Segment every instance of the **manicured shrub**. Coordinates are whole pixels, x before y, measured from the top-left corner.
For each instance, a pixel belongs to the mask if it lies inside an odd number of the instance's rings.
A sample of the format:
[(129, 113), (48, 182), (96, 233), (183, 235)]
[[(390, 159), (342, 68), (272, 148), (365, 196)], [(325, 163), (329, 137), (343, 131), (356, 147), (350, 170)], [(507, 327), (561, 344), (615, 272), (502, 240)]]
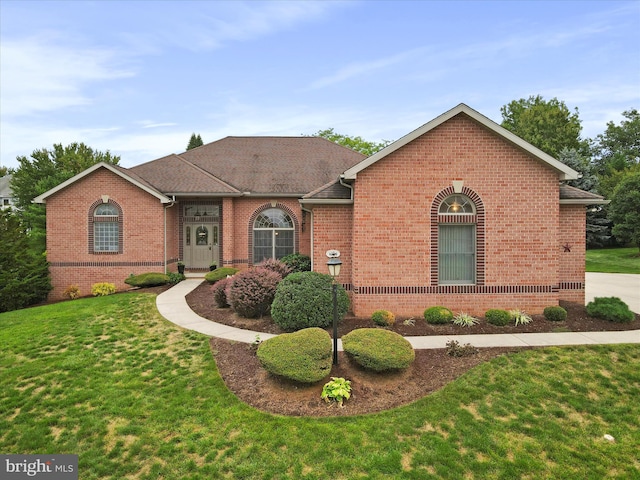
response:
[(169, 283), (169, 276), (161, 273), (154, 272), (150, 272), (137, 275), (132, 275), (125, 279), (125, 283), (134, 287), (138, 287), (142, 288), (147, 287), (163, 285)]
[(238, 315), (247, 318), (257, 318), (269, 313), (278, 283), (283, 279), (277, 272), (258, 267), (240, 272), (233, 276), (226, 294), (228, 303)]
[(257, 267), (264, 268), (275, 272), (279, 274), (283, 278), (284, 278), (293, 271), (285, 262), (271, 258), (271, 259), (267, 259), (258, 264)]
[(81, 294), (80, 293), (79, 287), (76, 285), (69, 285), (71, 286), (67, 287), (63, 293), (63, 295), (67, 298), (71, 299), (71, 300), (79, 298)]
[(426, 321), (430, 324), (444, 324), (452, 322), (454, 316), (451, 310), (445, 307), (439, 306), (435, 306), (429, 308), (424, 311), (424, 317)]
[(376, 325), (383, 326), (389, 326), (394, 324), (396, 319), (394, 314), (387, 310), (378, 310), (372, 313), (371, 318)]
[(311, 260), (309, 256), (298, 253), (293, 253), (295, 254), (290, 254), (283, 257), (280, 260), (286, 264), (291, 268), (291, 273), (301, 272), (306, 271), (311, 271)]
[(485, 317), (488, 323), (498, 326), (504, 326), (508, 324), (511, 320), (511, 316), (508, 311), (499, 309), (490, 309), (485, 312)]
[(186, 276), (183, 274), (175, 272), (170, 272), (167, 274), (169, 278), (169, 282), (171, 285), (175, 285), (186, 279)]
[(343, 336), (342, 341), (343, 349), (353, 360), (364, 368), (376, 371), (383, 371), (404, 369), (411, 365), (415, 358), (415, 352), (411, 344), (402, 336), (392, 331), (374, 328), (355, 329)]
[(211, 288), (214, 297), (214, 301), (216, 305), (220, 308), (226, 308), (230, 307), (227, 299), (227, 295), (226, 291), (232, 279), (232, 277), (227, 278), (225, 277), (214, 284)]
[(597, 297), (586, 306), (586, 311), (590, 316), (618, 323), (629, 323), (635, 319), (635, 315), (629, 308), (627, 304), (617, 297)]
[(239, 270), (231, 267), (223, 267), (209, 272), (205, 275), (205, 279), (208, 283), (212, 284), (226, 277), (235, 275)]
[(103, 282), (101, 283), (96, 283), (92, 285), (92, 296), (105, 296), (110, 295), (116, 293), (116, 286), (112, 283)]
[[(304, 328), (315, 327), (325, 328), (331, 324), (333, 320), (332, 278), (328, 275), (315, 272), (297, 272), (289, 275), (278, 284), (271, 309), (271, 315), (275, 323), (285, 330), (290, 331), (299, 330)], [(338, 317), (340, 321), (347, 313), (349, 306), (349, 298), (343, 287), (337, 284), (337, 295)]]
[(257, 356), (262, 366), (270, 373), (303, 383), (312, 383), (322, 380), (330, 374), (332, 362), (332, 342), (328, 333), (320, 328), (308, 328), (292, 333), (282, 334), (261, 342), (257, 350)]
[(549, 306), (544, 309), (543, 313), (546, 319), (550, 321), (562, 321), (566, 320), (567, 315), (567, 311), (563, 308), (559, 306)]

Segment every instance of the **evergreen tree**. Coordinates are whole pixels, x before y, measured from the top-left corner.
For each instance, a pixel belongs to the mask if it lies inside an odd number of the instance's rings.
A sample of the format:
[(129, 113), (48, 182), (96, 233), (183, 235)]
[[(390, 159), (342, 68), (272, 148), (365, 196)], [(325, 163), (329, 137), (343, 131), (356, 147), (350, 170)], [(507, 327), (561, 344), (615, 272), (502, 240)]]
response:
[(186, 151), (190, 150), (198, 147), (203, 145), (203, 142), (201, 137), (198, 133), (197, 136), (194, 132), (191, 136)]

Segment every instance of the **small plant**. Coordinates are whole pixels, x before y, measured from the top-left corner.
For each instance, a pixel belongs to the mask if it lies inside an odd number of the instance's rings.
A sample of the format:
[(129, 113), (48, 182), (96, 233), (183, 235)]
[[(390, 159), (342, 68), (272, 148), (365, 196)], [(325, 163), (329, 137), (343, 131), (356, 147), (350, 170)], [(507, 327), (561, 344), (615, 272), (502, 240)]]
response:
[(257, 351), (257, 350), (259, 346), (262, 342), (261, 338), (259, 334), (258, 333), (255, 337), (254, 341), (250, 344), (250, 349), (253, 351)]
[(566, 320), (567, 316), (567, 311), (563, 308), (559, 306), (549, 306), (544, 309), (543, 313), (546, 319), (550, 321), (562, 321)]
[(227, 299), (227, 289), (232, 278), (233, 277), (228, 277), (218, 281), (210, 288), (213, 293), (214, 299), (215, 304), (220, 308), (229, 308), (230, 306)]
[(470, 327), (478, 323), (478, 319), (469, 314), (462, 312), (455, 315), (453, 321), (454, 324), (459, 326)]
[(231, 267), (223, 267), (209, 272), (205, 275), (205, 279), (208, 283), (213, 284), (222, 279), (235, 275), (239, 270)]
[(175, 285), (186, 279), (186, 276), (183, 274), (174, 272), (170, 272), (167, 274), (169, 279), (169, 284), (174, 285)]
[(104, 282), (100, 283), (92, 284), (92, 296), (105, 296), (110, 295), (116, 293), (116, 289), (115, 284), (111, 283)]
[(511, 317), (508, 311), (499, 309), (490, 309), (485, 312), (485, 317), (488, 323), (498, 326), (504, 326), (508, 324), (511, 319)]
[(478, 353), (478, 349), (472, 345), (468, 343), (463, 346), (461, 346), (457, 340), (452, 340), (446, 343), (447, 355), (457, 357), (462, 357), (474, 355)]
[(322, 391), (321, 398), (328, 402), (333, 399), (338, 403), (339, 407), (343, 407), (343, 401), (349, 399), (351, 395), (351, 383), (350, 381), (340, 377), (331, 377), (331, 381), (325, 384)]
[(629, 308), (627, 304), (617, 297), (597, 297), (586, 306), (587, 313), (591, 316), (613, 322), (620, 323), (628, 323), (634, 320), (635, 316), (633, 312)]
[(403, 321), (403, 325), (408, 326), (415, 326), (415, 319), (413, 318), (408, 318)]
[(72, 285), (68, 287), (67, 287), (63, 293), (64, 296), (72, 300), (80, 297), (80, 291), (78, 286), (76, 285)]
[(378, 310), (372, 313), (371, 319), (376, 325), (383, 326), (389, 326), (394, 324), (396, 319), (394, 314), (392, 312), (385, 310)]
[(430, 324), (444, 324), (452, 322), (453, 318), (453, 314), (452, 311), (445, 307), (439, 306), (435, 306), (429, 308), (424, 311), (424, 317), (426, 321)]
[(516, 326), (522, 324), (528, 324), (533, 321), (532, 317), (525, 313), (525, 312), (518, 309), (514, 309), (509, 311), (510, 317), (514, 322)]

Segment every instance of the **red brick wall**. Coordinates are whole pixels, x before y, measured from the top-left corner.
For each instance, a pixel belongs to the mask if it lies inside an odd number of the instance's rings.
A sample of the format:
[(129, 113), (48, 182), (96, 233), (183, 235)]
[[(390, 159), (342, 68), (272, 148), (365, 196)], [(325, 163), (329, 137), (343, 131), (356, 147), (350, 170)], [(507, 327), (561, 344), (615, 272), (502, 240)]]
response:
[[(351, 282), (354, 288), (354, 312), (358, 315), (368, 315), (377, 308), (389, 308), (401, 315), (418, 315), (427, 307), (437, 304), (479, 315), (489, 308), (520, 308), (536, 314), (546, 306), (557, 303), (559, 260), (558, 241), (559, 205), (558, 176), (551, 169), (463, 115), (458, 115), (359, 173), (355, 182), (355, 201), (353, 209), (353, 261)], [(482, 200), (485, 214), (485, 250), (484, 285), (473, 293), (460, 294), (453, 288), (441, 289), (430, 274), (431, 253), (438, 247), (432, 244), (430, 213), (435, 195), (452, 185), (452, 180), (459, 180)], [(316, 239), (320, 229), (316, 225)]]
[(313, 207), (314, 239), (313, 263), (314, 271), (321, 273), (328, 274), (326, 251), (335, 249), (341, 253), (340, 259), (342, 262), (340, 274), (336, 281), (347, 285), (351, 283), (351, 278), (353, 261), (352, 254), (352, 225), (353, 205), (334, 205), (334, 206)]
[(560, 287), (560, 299), (584, 304), (585, 298), (584, 281), (585, 283), (586, 240), (585, 236), (586, 214), (585, 206), (581, 205), (560, 205), (559, 240), (558, 248), (560, 261), (559, 283)]
[[(50, 270), (54, 288), (50, 294), (51, 299), (62, 298), (64, 290), (71, 285), (78, 285), (82, 295), (91, 295), (91, 284), (102, 282), (114, 283), (119, 291), (130, 287), (123, 282), (132, 273), (137, 274), (152, 271), (164, 272), (164, 207), (159, 200), (106, 169), (101, 169), (78, 181), (47, 199), (47, 258), (51, 263)], [(124, 237), (121, 254), (104, 253), (90, 254), (89, 235), (89, 212), (91, 205), (100, 200), (102, 195), (107, 195), (122, 208)], [(171, 235), (168, 240), (168, 258), (177, 256), (177, 235)], [(175, 221), (176, 206), (167, 210), (168, 219)]]

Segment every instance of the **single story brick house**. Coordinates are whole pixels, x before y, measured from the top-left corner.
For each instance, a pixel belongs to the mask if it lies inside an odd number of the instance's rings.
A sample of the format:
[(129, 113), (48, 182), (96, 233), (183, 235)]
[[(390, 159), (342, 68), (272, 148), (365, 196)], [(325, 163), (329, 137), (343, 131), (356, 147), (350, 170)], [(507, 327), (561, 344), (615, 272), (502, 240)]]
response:
[(89, 294), (93, 283), (110, 281), (123, 290), (127, 276), (150, 271), (176, 270), (179, 259), (185, 262), (187, 270), (208, 269), (209, 263), (245, 269), (266, 259), (297, 252), (311, 256), (314, 271), (327, 272), (325, 251), (335, 248), (341, 252), (342, 269), (338, 279), (351, 294), (353, 314), (365, 316), (382, 307), (400, 315), (420, 315), (427, 306), (441, 305), (479, 315), (489, 308), (519, 308), (533, 314), (562, 300), (584, 303), (585, 227), (586, 206), (603, 203), (602, 197), (561, 184), (560, 180), (578, 179), (578, 173), (462, 103), (368, 157), (318, 137), (231, 137), (130, 168), (98, 163), (33, 200), (47, 205), (47, 252), (53, 286), (51, 298), (61, 298), (68, 285), (79, 285), (82, 294)]

